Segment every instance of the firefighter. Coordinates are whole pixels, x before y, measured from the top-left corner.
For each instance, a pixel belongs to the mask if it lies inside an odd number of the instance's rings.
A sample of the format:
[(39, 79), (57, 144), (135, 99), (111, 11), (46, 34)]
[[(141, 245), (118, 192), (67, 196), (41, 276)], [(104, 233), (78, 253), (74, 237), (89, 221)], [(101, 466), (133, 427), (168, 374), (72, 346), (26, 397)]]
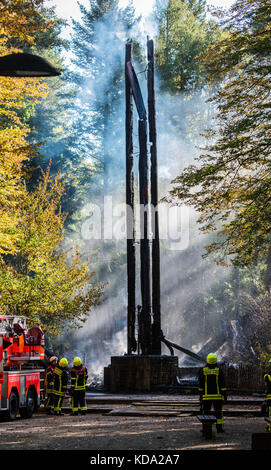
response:
[[(268, 412), (268, 417), (270, 417), (271, 419), (271, 370), (268, 371), (270, 372), (268, 375), (268, 373), (264, 375), (264, 379), (266, 386), (266, 401)], [(267, 426), (267, 431), (270, 432), (271, 432), (271, 424), (268, 423)], [(269, 366), (271, 366), (271, 360), (269, 360)], [(268, 368), (271, 369), (271, 367)]]
[(80, 407), (81, 414), (86, 414), (87, 409), (85, 396), (87, 377), (88, 379), (88, 372), (86, 366), (83, 365), (81, 358), (75, 357), (73, 361), (73, 367), (71, 371), (71, 386), (70, 393), (72, 397), (72, 415), (78, 415), (79, 405)]
[(224, 375), (222, 370), (218, 367), (217, 362), (217, 358), (215, 354), (211, 353), (207, 356), (206, 362), (207, 364), (200, 370), (199, 375), (199, 390), (202, 414), (209, 415), (212, 405), (214, 406), (214, 412), (217, 419), (216, 424), (217, 432), (224, 432), (224, 423), (222, 407), (223, 407), (223, 400), (222, 395), (225, 402), (227, 398)]
[(54, 413), (54, 403), (53, 390), (53, 386), (54, 370), (58, 359), (56, 356), (52, 356), (49, 360), (49, 365), (46, 370), (45, 377), (46, 400), (45, 406), (46, 412), (46, 413), (50, 415)]
[(65, 358), (61, 358), (59, 362), (56, 366), (54, 372), (53, 390), (54, 400), (54, 415), (65, 415), (62, 411), (62, 404), (67, 390), (68, 382), (69, 377), (67, 368), (68, 364), (68, 360)]

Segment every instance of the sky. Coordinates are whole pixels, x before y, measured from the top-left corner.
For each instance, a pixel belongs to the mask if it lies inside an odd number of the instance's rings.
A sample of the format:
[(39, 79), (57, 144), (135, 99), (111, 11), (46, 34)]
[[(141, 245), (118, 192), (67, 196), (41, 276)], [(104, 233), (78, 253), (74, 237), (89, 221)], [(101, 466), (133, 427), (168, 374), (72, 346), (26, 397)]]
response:
[[(77, 4), (77, 0), (47, 0), (48, 6), (55, 6), (57, 15), (65, 19), (70, 22), (71, 17), (75, 19), (80, 19), (80, 12), (79, 8)], [(152, 9), (154, 4), (154, 0), (134, 0), (134, 5), (136, 12), (136, 14), (140, 14), (144, 17), (148, 16)], [(233, 2), (233, 0), (207, 0), (207, 3), (214, 6), (228, 8)], [(80, 0), (80, 3), (86, 6), (90, 5), (89, 4), (89, 0)], [(127, 0), (120, 0), (120, 6), (124, 6), (127, 4)]]
[[(56, 6), (56, 11), (59, 16), (66, 18), (72, 17), (76, 18), (80, 17), (80, 12), (77, 4), (77, 0), (49, 0), (49, 3)], [(146, 15), (150, 13), (154, 2), (154, 0), (134, 0), (134, 5), (137, 13)], [(79, 0), (82, 5), (89, 6), (89, 0)], [(125, 0), (120, 0), (120, 6), (124, 6), (128, 2)], [(221, 1), (223, 0), (218, 0)]]

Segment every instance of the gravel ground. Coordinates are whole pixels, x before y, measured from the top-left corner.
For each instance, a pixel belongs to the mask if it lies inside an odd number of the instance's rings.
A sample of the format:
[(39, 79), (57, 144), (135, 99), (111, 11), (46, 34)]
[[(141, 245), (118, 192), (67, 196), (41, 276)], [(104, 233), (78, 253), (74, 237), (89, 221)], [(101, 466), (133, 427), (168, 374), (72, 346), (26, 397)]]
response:
[[(134, 456), (145, 452), (151, 455), (164, 453), (178, 454), (183, 468), (188, 468), (196, 464), (209, 464), (211, 458), (213, 463), (224, 461), (229, 464), (236, 463), (236, 455), (241, 453), (242, 463), (260, 462), (262, 455), (251, 451), (252, 433), (265, 433), (265, 420), (259, 414), (262, 398), (231, 396), (224, 406), (225, 414), (225, 433), (218, 435), (213, 425), (213, 437), (210, 441), (203, 438), (201, 431), (202, 427), (196, 416), (199, 411), (198, 397), (194, 395), (113, 395), (89, 393), (87, 397), (88, 403), (88, 413), (84, 416), (70, 416), (70, 399), (65, 399), (64, 406), (65, 416), (46, 416), (43, 407), (29, 419), (18, 418), (14, 421), (4, 421), (0, 419), (0, 454), (3, 458), (12, 456), (14, 462), (25, 461), (38, 462), (39, 469), (51, 467), (54, 450), (59, 450), (57, 461), (62, 462), (62, 466), (89, 467), (92, 458), (102, 457), (127, 455), (127, 451), (131, 453), (131, 461), (127, 456), (122, 464), (98, 462), (98, 466), (107, 465), (116, 468), (129, 468), (135, 463)], [(121, 409), (127, 412), (162, 409), (182, 411), (179, 416), (152, 416), (148, 415), (124, 416), (106, 414), (111, 409), (115, 411)], [(155, 407), (151, 404), (148, 400), (155, 401)], [(243, 415), (238, 416), (238, 410), (242, 411)]]
[(201, 425), (195, 416), (191, 416), (187, 413), (177, 417), (121, 416), (106, 416), (102, 414), (90, 414), (74, 417), (67, 413), (60, 417), (46, 415), (40, 411), (30, 419), (23, 419), (19, 418), (12, 422), (0, 421), (0, 450), (85, 450), (181, 450), (251, 450), (251, 434), (257, 432), (265, 432), (265, 425), (263, 417), (225, 417), (225, 433), (217, 435), (214, 428), (213, 440), (205, 440), (201, 433)]

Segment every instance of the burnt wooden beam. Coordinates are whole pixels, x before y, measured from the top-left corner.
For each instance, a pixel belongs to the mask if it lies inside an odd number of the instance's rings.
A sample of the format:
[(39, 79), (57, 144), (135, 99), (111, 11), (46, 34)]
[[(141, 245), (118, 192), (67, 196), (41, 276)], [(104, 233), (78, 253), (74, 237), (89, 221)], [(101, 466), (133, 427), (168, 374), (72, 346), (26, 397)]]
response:
[(154, 51), (153, 40), (147, 39), (147, 55), (148, 59), (147, 76), (148, 98), (148, 110), (149, 132), (151, 163), (150, 175), (151, 185), (151, 201), (152, 209), (151, 213), (152, 217), (151, 223), (153, 235), (152, 244), (152, 311), (153, 315), (152, 334), (152, 354), (161, 355), (161, 314), (160, 291), (160, 253), (159, 230), (158, 199), (158, 175), (157, 152), (157, 141), (156, 118), (155, 88), (154, 81)]
[(193, 358), (201, 362), (205, 362), (205, 359), (192, 351), (182, 347), (173, 342), (166, 339), (162, 333), (161, 337), (161, 341), (165, 343), (169, 348), (171, 351), (172, 356), (173, 354), (173, 349), (176, 349)]
[(141, 91), (135, 71), (131, 62), (127, 60), (126, 64), (127, 76), (128, 76), (134, 99), (139, 117), (139, 119), (144, 120), (148, 119), (147, 118), (147, 114), (142, 95)]
[(140, 270), (141, 292), (142, 301), (141, 322), (141, 348), (142, 354), (151, 354), (151, 306), (150, 283), (150, 252), (148, 216), (149, 204), (149, 189), (148, 166), (147, 133), (147, 119), (139, 119), (138, 124), (139, 146), (139, 195), (141, 212), (140, 210)]
[(132, 43), (127, 41), (125, 55), (125, 81), (126, 103), (126, 120), (125, 124), (126, 130), (126, 205), (127, 209), (126, 216), (127, 238), (127, 287), (128, 295), (127, 318), (127, 349), (128, 355), (137, 350), (137, 343), (135, 337), (136, 302), (136, 268), (135, 245), (134, 211), (134, 196), (133, 145), (133, 94), (128, 75), (127, 66), (131, 59), (132, 53)]

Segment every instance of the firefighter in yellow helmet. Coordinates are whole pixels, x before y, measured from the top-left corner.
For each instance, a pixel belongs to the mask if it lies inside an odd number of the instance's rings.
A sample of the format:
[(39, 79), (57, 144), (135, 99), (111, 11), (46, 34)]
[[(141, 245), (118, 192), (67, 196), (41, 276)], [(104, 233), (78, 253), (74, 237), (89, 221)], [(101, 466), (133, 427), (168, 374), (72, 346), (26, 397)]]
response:
[(67, 368), (68, 364), (68, 360), (65, 358), (61, 358), (59, 362), (56, 366), (54, 372), (53, 390), (54, 400), (54, 415), (65, 415), (62, 411), (62, 406), (63, 402), (67, 389), (69, 376)]
[[(269, 360), (269, 373), (268, 373), (264, 375), (264, 379), (266, 387), (266, 401), (268, 413), (268, 417), (270, 417), (271, 419), (271, 360)], [(271, 432), (271, 424), (268, 423), (267, 426), (267, 431), (270, 432)]]
[(73, 361), (73, 367), (71, 371), (71, 386), (70, 393), (72, 397), (72, 415), (78, 415), (79, 407), (80, 407), (81, 414), (86, 414), (87, 409), (85, 395), (87, 379), (88, 379), (88, 372), (86, 366), (82, 365), (82, 361), (79, 357), (75, 357)]
[(46, 402), (45, 405), (46, 413), (49, 414), (53, 414), (54, 412), (54, 406), (53, 389), (53, 385), (54, 369), (55, 369), (58, 358), (56, 356), (52, 356), (49, 360), (49, 364), (46, 370), (45, 379)]
[(227, 397), (226, 393), (225, 380), (223, 372), (217, 365), (217, 358), (215, 354), (209, 353), (206, 359), (206, 365), (200, 370), (199, 375), (199, 390), (202, 413), (206, 415), (210, 414), (211, 409), (213, 404), (215, 415), (217, 419), (216, 426), (218, 432), (224, 432), (223, 403), (223, 396), (226, 402)]

